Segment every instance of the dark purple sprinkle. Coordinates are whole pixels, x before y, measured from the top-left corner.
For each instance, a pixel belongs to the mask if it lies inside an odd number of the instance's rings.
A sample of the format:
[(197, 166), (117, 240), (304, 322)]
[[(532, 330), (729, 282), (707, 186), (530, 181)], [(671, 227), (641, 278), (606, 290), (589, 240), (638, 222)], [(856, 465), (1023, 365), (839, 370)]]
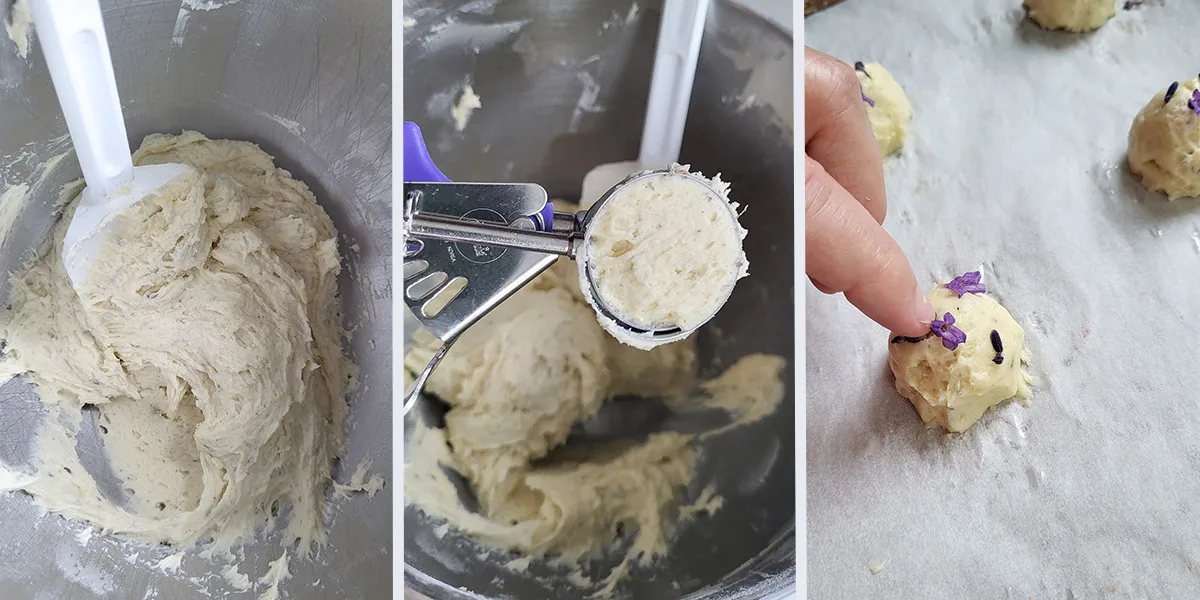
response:
[(1003, 356), (1001, 353), (997, 353), (992, 361), (996, 364), (1002, 364), (1004, 360)]
[(896, 344), (902, 342), (913, 343), (917, 343), (926, 339), (933, 335), (931, 331), (923, 336), (918, 337), (898, 336), (894, 337), (891, 341), (892, 344)]
[(1176, 81), (1171, 84), (1168, 88), (1164, 97), (1164, 104), (1168, 103), (1172, 99), (1176, 92), (1178, 88), (1179, 83)]
[(1142, 6), (1144, 4), (1144, 0), (1126, 0), (1123, 6), (1124, 10), (1130, 10), (1134, 8)]
[(990, 338), (991, 344), (995, 352), (1000, 353), (1003, 351), (1001, 336), (997, 330), (992, 330), (990, 334)]
[(861, 72), (865, 75), (870, 79), (873, 79), (867, 71), (863, 62), (859, 61), (854, 64), (855, 70)]

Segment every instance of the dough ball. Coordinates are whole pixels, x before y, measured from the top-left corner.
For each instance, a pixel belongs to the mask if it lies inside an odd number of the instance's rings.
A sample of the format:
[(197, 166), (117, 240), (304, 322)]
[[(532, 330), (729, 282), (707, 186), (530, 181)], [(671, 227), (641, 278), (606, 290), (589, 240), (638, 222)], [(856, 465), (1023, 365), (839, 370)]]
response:
[(1052, 30), (1063, 29), (1073, 32), (1082, 32), (1091, 31), (1099, 28), (1116, 14), (1116, 0), (1025, 0), (1024, 3), (1032, 19), (1045, 29)]
[[(406, 440), (405, 499), (488, 545), (533, 556), (553, 555), (558, 563), (570, 565), (611, 545), (618, 522), (634, 543), (623, 551), (626, 564), (664, 553), (674, 524), (666, 518), (679, 504), (678, 494), (692, 478), (694, 457), (690, 436), (666, 432), (633, 444), (619, 444), (567, 460), (541, 462), (550, 450), (566, 441), (574, 424), (592, 415), (604, 401), (618, 394), (671, 395), (694, 387), (695, 347), (690, 341), (663, 345), (647, 352), (620, 343), (605, 333), (579, 290), (576, 264), (564, 258), (467, 331), (431, 375), (426, 389), (449, 405), (443, 429), (421, 425)], [(405, 370), (410, 374), (421, 371), (441, 343), (431, 334), (419, 329), (406, 349)], [(445, 475), (446, 468), (464, 475), (480, 502), (481, 514), (472, 513), (461, 505), (455, 485)], [(624, 575), (620, 567), (605, 581), (610, 587)], [(742, 402), (751, 407), (763, 404), (753, 397)]]
[(916, 341), (892, 333), (889, 339), (889, 365), (896, 379), (896, 389), (914, 405), (925, 423), (938, 425), (952, 432), (962, 432), (971, 427), (988, 408), (1015, 396), (1024, 397), (1028, 395), (1027, 377), (1022, 368), (1024, 348), (1024, 332), (1004, 307), (983, 293), (966, 293), (961, 296), (943, 284), (927, 292), (940, 320), (948, 312), (966, 339), (950, 351), (938, 336), (930, 334)]
[(1193, 94), (1200, 85), (1200, 80), (1194, 79), (1159, 91), (1135, 117), (1129, 133), (1128, 161), (1131, 171), (1140, 176), (1143, 184), (1147, 189), (1164, 192), (1170, 199), (1200, 196), (1200, 119), (1193, 107), (1200, 103), (1200, 99), (1193, 99)]
[(913, 114), (913, 108), (904, 91), (886, 69), (879, 63), (862, 64), (856, 63), (855, 68), (861, 86), (868, 117), (881, 154), (885, 157), (897, 152), (905, 142)]
[[(523, 465), (546, 454), (553, 447), (565, 440), (573, 423), (594, 413), (602, 404), (609, 381), (606, 359), (606, 337), (587, 306), (575, 300), (567, 290), (560, 289), (523, 289), (511, 299), (497, 307), (479, 323), (465, 331), (428, 379), (425, 389), (454, 407), (446, 416), (450, 440), (460, 454), (483, 453), (509, 466)], [(408, 359), (424, 365), (425, 354)], [(422, 339), (416, 345), (437, 347)]]
[(747, 261), (741, 245), (746, 232), (738, 223), (736, 214), (727, 197), (728, 185), (716, 178), (710, 183), (680, 166), (674, 174), (642, 177), (629, 182), (594, 210), (579, 262), (580, 286), (589, 289), (588, 279), (594, 284), (595, 297), (585, 294), (594, 305), (605, 328), (619, 340), (647, 350), (656, 345), (631, 336), (604, 314), (604, 310), (641, 329), (681, 329), (689, 332), (706, 322), (726, 301), (736, 281), (747, 273)]

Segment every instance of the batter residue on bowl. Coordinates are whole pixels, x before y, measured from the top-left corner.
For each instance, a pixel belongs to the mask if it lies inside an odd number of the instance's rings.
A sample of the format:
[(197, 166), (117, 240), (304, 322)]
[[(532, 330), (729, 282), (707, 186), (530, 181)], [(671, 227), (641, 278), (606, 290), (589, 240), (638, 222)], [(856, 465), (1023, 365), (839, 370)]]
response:
[[(595, 414), (606, 400), (618, 395), (663, 396), (677, 409), (721, 408), (733, 418), (724, 430), (761, 419), (774, 410), (785, 392), (780, 376), (786, 362), (779, 356), (757, 355), (745, 356), (712, 382), (695, 382), (695, 347), (691, 340), (660, 346), (648, 352), (621, 343), (604, 332), (581, 293), (575, 265), (563, 259), (467, 331), (432, 374), (424, 389), (450, 406), (441, 428), (421, 421), (406, 444), (405, 500), (490, 548), (518, 551), (523, 557), (510, 562), (510, 568), (520, 568), (539, 558), (574, 570), (567, 579), (599, 596), (610, 595), (635, 564), (650, 563), (667, 552), (678, 522), (719, 509), (723, 500), (710, 482), (692, 503), (684, 505), (683, 492), (694, 478), (700, 435), (660, 431), (641, 441), (629, 440), (546, 457), (567, 440), (573, 424)], [(406, 375), (410, 378), (422, 370), (441, 343), (427, 332), (418, 331), (405, 356)], [(586, 561), (615, 550), (624, 560), (599, 583), (582, 575)], [(477, 513), (464, 506), (444, 467), (463, 475), (479, 500)], [(699, 384), (708, 392), (700, 397), (683, 393)]]

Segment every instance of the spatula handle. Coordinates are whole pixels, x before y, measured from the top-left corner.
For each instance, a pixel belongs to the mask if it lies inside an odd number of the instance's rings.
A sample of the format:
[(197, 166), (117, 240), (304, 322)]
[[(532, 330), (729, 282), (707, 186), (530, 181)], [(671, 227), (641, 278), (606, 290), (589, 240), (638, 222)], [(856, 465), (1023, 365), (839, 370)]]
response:
[(642, 168), (662, 168), (678, 161), (684, 128), (688, 111), (703, 31), (710, 0), (665, 0), (661, 19), (639, 159)]
[(110, 53), (98, 0), (31, 0), (31, 10), (39, 41), (90, 193), (105, 197), (132, 180), (133, 170), (127, 134), (115, 80)]

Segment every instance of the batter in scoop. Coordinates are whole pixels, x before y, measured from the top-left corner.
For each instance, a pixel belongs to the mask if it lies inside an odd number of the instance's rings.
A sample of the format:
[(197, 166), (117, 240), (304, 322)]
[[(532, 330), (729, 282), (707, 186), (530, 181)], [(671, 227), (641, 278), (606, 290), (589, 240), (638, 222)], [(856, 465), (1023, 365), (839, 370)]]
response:
[(654, 175), (639, 177), (622, 186), (589, 215), (588, 237), (578, 262), (581, 280), (590, 280), (595, 293), (585, 297), (595, 307), (606, 330), (625, 343), (647, 350), (654, 346), (629, 334), (604, 313), (605, 309), (624, 323), (643, 329), (681, 329), (688, 332), (704, 323), (724, 304), (737, 280), (748, 275), (748, 262), (741, 245), (747, 231), (739, 225), (735, 205), (728, 200), (729, 185), (716, 176), (710, 182), (689, 173), (687, 167), (676, 165), (677, 176)]
[[(62, 239), (77, 197), (39, 255), (13, 280), (12, 305), (0, 323), (7, 354), (0, 367), (7, 376), (28, 373), (47, 411), (37, 435), (33, 474), (9, 478), (8, 486), (26, 490), (45, 508), (133, 538), (185, 546), (212, 538), (214, 550), (232, 545), (290, 505), (291, 515), (283, 542), (300, 541), (302, 552), (325, 539), (324, 493), (331, 480), (332, 461), (343, 451), (347, 411), (346, 395), (355, 378), (355, 368), (342, 351), (342, 330), (336, 277), (340, 269), (336, 230), (307, 187), (276, 166), (271, 157), (250, 143), (208, 139), (197, 133), (150, 135), (133, 155), (134, 164), (181, 163), (192, 168), (122, 215), (129, 227), (96, 255), (77, 295), (67, 277), (61, 260)], [(83, 408), (96, 406), (106, 454), (125, 491), (125, 498), (105, 496), (74, 451)]]

